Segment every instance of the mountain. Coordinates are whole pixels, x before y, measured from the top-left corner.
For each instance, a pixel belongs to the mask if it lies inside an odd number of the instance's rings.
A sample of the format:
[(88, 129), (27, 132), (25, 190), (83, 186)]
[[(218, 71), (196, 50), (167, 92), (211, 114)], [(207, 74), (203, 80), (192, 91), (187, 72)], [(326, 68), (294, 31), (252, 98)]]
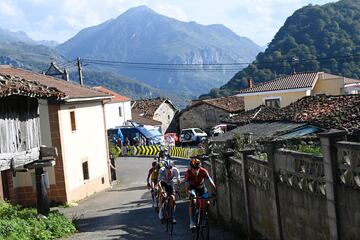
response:
[[(70, 73), (70, 80), (77, 82), (78, 77), (76, 69), (73, 64), (68, 63), (68, 60), (61, 55), (55, 50), (47, 46), (34, 44), (34, 42), (26, 38), (26, 34), (14, 35), (8, 34), (11, 31), (4, 30), (0, 30), (0, 64), (5, 64), (23, 68), (37, 72), (45, 72), (48, 68), (51, 62), (59, 63), (64, 66), (66, 65)], [(166, 96), (166, 93), (145, 84), (115, 73), (102, 72), (87, 66), (84, 69), (84, 80), (87, 86), (97, 86), (101, 85), (131, 98), (136, 99), (144, 97), (149, 97)], [(186, 101), (179, 97), (174, 99), (175, 101), (180, 103)], [(5, 32), (7, 34), (1, 34)]]
[[(96, 64), (99, 69), (120, 73), (166, 92), (171, 95), (182, 95), (189, 99), (194, 97), (224, 83), (232, 76), (234, 72), (222, 70), (217, 67), (206, 66), (212, 70), (204, 71), (197, 66), (195, 70), (191, 67), (181, 67), (181, 64), (201, 64), (248, 62), (253, 60), (258, 52), (263, 49), (247, 38), (240, 37), (223, 25), (203, 25), (192, 22), (183, 22), (159, 14), (147, 7), (141, 6), (130, 9), (115, 19), (110, 20), (96, 26), (84, 29), (64, 43), (56, 47), (62, 54), (71, 59), (78, 57), (88, 59), (107, 60), (121, 62), (135, 62), (148, 63), (142, 65), (133, 65), (117, 63), (102, 63), (91, 61), (87, 63)], [(180, 64), (167, 66), (149, 65), (149, 63)]]
[(14, 32), (6, 29), (0, 28), (0, 42), (7, 43), (25, 43), (31, 45), (42, 45), (54, 48), (54, 47), (58, 45), (59, 44), (55, 41), (50, 41), (46, 40), (36, 41), (30, 38), (25, 32), (21, 31)]
[(294, 72), (317, 71), (322, 71), (354, 78), (360, 78), (360, 0), (343, 0), (333, 3), (329, 3), (321, 6), (317, 5), (308, 5), (298, 10), (291, 16), (286, 21), (277, 33), (269, 45), (265, 52), (258, 54), (255, 61), (247, 67), (240, 71), (228, 82), (219, 89), (213, 89), (209, 94), (201, 96), (200, 98), (215, 97), (233, 94), (246, 86), (247, 79), (251, 79), (256, 83), (267, 81), (283, 75), (289, 74)]

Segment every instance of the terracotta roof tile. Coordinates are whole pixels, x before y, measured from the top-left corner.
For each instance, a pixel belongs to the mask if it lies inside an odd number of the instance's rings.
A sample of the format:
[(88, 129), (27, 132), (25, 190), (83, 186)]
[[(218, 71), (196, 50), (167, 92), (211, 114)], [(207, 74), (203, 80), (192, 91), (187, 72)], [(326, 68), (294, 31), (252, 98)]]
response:
[(203, 103), (205, 103), (210, 105), (224, 110), (230, 113), (234, 113), (243, 111), (244, 109), (244, 102), (243, 97), (232, 96), (226, 97), (210, 99), (203, 100), (194, 104), (195, 105)]
[(130, 100), (130, 99), (115, 92), (101, 86), (98, 86), (93, 88), (104, 93), (114, 96), (111, 100), (112, 103), (121, 102), (131, 101)]
[(158, 97), (158, 98), (149, 99), (145, 99), (132, 101), (132, 112), (137, 112), (141, 114), (142, 114), (143, 117), (152, 119), (154, 115), (154, 114), (161, 104), (166, 101), (175, 109), (175, 108), (169, 99), (165, 98)]
[(311, 88), (317, 78), (318, 74), (318, 72), (310, 72), (308, 73), (298, 73), (286, 76), (270, 81), (258, 84), (251, 88), (247, 88), (240, 91), (239, 94), (251, 93), (284, 90), (292, 89), (305, 88)]
[(135, 122), (142, 125), (159, 126), (160, 126), (163, 124), (159, 121), (155, 120), (141, 116), (141, 114), (137, 112), (132, 112), (132, 119), (129, 121), (134, 122)]
[(224, 122), (236, 123), (242, 125), (250, 122), (251, 121), (286, 121), (300, 123), (308, 123), (327, 129), (343, 129), (349, 132), (360, 132), (360, 94), (355, 94), (351, 95), (329, 96), (324, 95), (308, 96), (300, 99), (281, 109), (275, 109), (263, 106), (258, 107), (258, 108), (241, 113), (229, 119), (225, 119)]
[(37, 98), (53, 98), (60, 99), (65, 97), (65, 93), (62, 92), (55, 88), (45, 86), (37, 82), (33, 81), (27, 81), (18, 77), (8, 75), (4, 75), (0, 74), (0, 97), (4, 97), (12, 95), (19, 95), (32, 97)]
[(356, 79), (345, 78), (344, 80), (344, 84), (346, 85), (349, 84), (353, 84), (360, 83), (360, 80)]
[(0, 65), (0, 74), (4, 75), (17, 76), (28, 81), (34, 81), (51, 88), (56, 88), (60, 91), (65, 93), (68, 99), (86, 98), (107, 97), (111, 98), (109, 95), (99, 91), (92, 89), (88, 87), (82, 86), (75, 83), (62, 80), (42, 74), (29, 71), (24, 69), (18, 68), (13, 67), (8, 65)]

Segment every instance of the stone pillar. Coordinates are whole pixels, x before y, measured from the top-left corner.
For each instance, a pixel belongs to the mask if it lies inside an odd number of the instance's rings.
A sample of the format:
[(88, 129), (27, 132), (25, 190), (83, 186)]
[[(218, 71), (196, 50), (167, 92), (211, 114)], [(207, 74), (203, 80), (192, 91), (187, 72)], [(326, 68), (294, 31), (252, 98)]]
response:
[(277, 239), (284, 240), (283, 236), (281, 219), (280, 214), (280, 207), (278, 190), (277, 186), (277, 182), (275, 162), (275, 154), (277, 147), (282, 143), (280, 142), (270, 141), (272, 142), (265, 142), (264, 145), (265, 150), (267, 154), (268, 167), (270, 168), (270, 187), (271, 195), (273, 199), (272, 203), (272, 207), (274, 211), (274, 217), (273, 221), (275, 224), (276, 229), (275, 235), (276, 233), (275, 239)]
[[(218, 185), (216, 173), (216, 158), (220, 157), (218, 153), (211, 153), (210, 156), (211, 169), (211, 173), (210, 173), (216, 186)], [(219, 207), (217, 203), (216, 205), (216, 218), (218, 218), (219, 214)], [(217, 196), (217, 189), (215, 193)]]
[(4, 189), (2, 182), (2, 173), (0, 170), (0, 201), (3, 201), (4, 200), (3, 191), (4, 193), (3, 187)]
[(225, 168), (226, 187), (228, 191), (228, 205), (230, 221), (230, 225), (232, 224), (233, 220), (233, 216), (232, 211), (233, 213), (232, 204), (232, 188), (230, 182), (231, 175), (230, 168), (230, 157), (234, 156), (234, 150), (230, 149), (227, 149), (223, 154), (224, 158)]
[(247, 226), (246, 227), (249, 240), (253, 237), (253, 232), (251, 219), (250, 212), (250, 206), (248, 185), (249, 183), (248, 178), (249, 180), (248, 173), (248, 163), (246, 157), (254, 154), (255, 150), (251, 149), (247, 150), (241, 150), (239, 153), (240, 157), (242, 160), (242, 177), (244, 192), (243, 191), (245, 201)]
[(336, 195), (338, 183), (337, 172), (337, 150), (334, 144), (338, 141), (344, 140), (346, 135), (346, 131), (335, 130), (331, 130), (331, 131), (324, 133), (317, 134), (320, 138), (323, 155), (324, 171), (325, 174), (326, 188), (327, 210), (329, 227), (329, 232), (330, 240), (340, 240), (340, 221), (338, 221), (337, 197)]

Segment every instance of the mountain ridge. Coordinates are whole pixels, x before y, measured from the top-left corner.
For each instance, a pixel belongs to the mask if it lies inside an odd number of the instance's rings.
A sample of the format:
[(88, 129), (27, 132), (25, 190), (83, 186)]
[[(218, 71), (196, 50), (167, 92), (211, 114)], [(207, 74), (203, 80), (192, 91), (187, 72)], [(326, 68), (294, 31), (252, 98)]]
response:
[[(159, 14), (144, 5), (128, 10), (114, 19), (109, 20), (99, 25), (83, 29), (72, 38), (55, 48), (68, 58), (80, 57), (100, 60), (134, 62), (174, 64), (202, 64), (243, 62), (251, 61), (262, 48), (247, 38), (238, 36), (231, 30), (220, 24), (203, 25), (195, 22), (183, 22), (176, 19)], [(227, 71), (214, 71), (210, 73), (202, 69), (193, 73), (171, 68), (165, 72), (160, 69), (140, 70), (122, 66), (111, 66), (107, 65), (104, 69), (122, 74), (172, 94), (179, 94), (186, 95), (188, 99), (193, 98), (215, 86), (219, 86), (233, 75)]]
[(347, 77), (360, 79), (360, 59), (355, 56), (360, 54), (360, 0), (342, 0), (337, 2), (321, 5), (309, 5), (295, 11), (292, 15), (288, 17), (284, 24), (276, 34), (264, 52), (258, 54), (255, 60), (247, 67), (235, 74), (228, 82), (217, 89), (213, 89), (207, 94), (199, 96), (201, 98), (218, 97), (222, 96), (233, 95), (239, 90), (247, 87), (247, 80), (251, 79), (256, 83), (266, 82), (281, 76), (290, 74), (294, 72), (322, 71)]

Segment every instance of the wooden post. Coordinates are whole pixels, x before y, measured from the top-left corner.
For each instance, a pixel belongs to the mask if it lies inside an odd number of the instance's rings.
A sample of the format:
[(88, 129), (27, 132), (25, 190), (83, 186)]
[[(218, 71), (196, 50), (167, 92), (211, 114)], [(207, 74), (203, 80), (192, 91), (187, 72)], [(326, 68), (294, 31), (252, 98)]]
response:
[(47, 185), (45, 181), (45, 174), (43, 170), (43, 168), (35, 168), (36, 184), (37, 205), (37, 208), (38, 214), (42, 214), (42, 215), (46, 216), (49, 214), (50, 210), (48, 195), (47, 189)]
[(323, 155), (325, 179), (326, 181), (326, 192), (327, 208), (328, 220), (329, 228), (330, 240), (340, 240), (340, 222), (338, 219), (338, 214), (339, 210), (337, 206), (337, 194), (336, 196), (338, 182), (337, 175), (337, 153), (336, 149), (335, 144), (338, 141), (344, 140), (346, 135), (346, 131), (334, 130), (336, 131), (332, 131), (318, 134), (320, 138)]
[(79, 83), (80, 85), (84, 85), (83, 78), (82, 68), (81, 63), (80, 57), (78, 57), (77, 60), (78, 71), (79, 77)]

